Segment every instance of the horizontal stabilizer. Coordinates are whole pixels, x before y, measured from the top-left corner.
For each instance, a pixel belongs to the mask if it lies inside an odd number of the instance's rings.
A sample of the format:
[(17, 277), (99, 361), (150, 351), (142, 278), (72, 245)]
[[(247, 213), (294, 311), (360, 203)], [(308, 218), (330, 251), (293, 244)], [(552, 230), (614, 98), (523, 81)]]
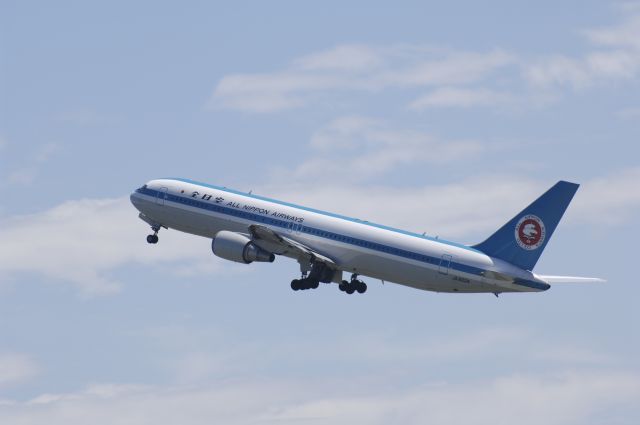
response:
[(562, 276), (552, 276), (536, 275), (536, 277), (541, 279), (550, 284), (571, 283), (603, 283), (607, 281), (599, 278), (591, 277), (584, 277)]

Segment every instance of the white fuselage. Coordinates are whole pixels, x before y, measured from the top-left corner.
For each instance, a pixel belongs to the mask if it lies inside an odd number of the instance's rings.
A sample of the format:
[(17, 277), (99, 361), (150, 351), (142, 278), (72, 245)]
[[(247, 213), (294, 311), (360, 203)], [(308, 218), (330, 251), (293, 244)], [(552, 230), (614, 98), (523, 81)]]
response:
[(498, 259), (493, 258), (473, 248), (371, 223), (215, 186), (206, 185), (183, 179), (160, 179), (151, 181), (131, 195), (131, 201), (146, 217), (166, 227), (213, 239), (218, 232), (224, 230), (247, 234), (249, 225), (259, 224), (300, 243), (333, 260), (341, 271), (363, 275), (420, 289), (442, 292), (486, 292), (490, 293), (543, 291), (549, 286), (529, 272)]

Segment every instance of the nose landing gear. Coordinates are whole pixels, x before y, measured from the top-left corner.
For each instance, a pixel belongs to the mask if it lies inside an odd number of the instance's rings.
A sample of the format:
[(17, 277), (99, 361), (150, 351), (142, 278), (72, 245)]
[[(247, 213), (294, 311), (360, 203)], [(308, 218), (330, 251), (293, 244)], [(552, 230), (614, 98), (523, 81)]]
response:
[(157, 234), (161, 227), (162, 226), (158, 225), (154, 224), (155, 225), (151, 225), (151, 229), (155, 232), (154, 233), (147, 236), (146, 239), (149, 244), (157, 244), (159, 240), (159, 238)]
[(140, 213), (138, 217), (142, 220), (149, 224), (153, 233), (147, 236), (146, 239), (149, 244), (157, 244), (159, 239), (157, 234), (162, 227), (168, 228), (164, 226), (148, 217), (144, 213)]

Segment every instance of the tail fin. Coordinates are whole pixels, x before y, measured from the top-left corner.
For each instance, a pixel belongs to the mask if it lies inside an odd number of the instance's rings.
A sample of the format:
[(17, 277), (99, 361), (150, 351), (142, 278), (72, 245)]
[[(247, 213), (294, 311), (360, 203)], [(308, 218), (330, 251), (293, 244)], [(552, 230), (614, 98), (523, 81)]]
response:
[(535, 265), (579, 186), (580, 185), (564, 181), (560, 181), (551, 188), (487, 239), (474, 247), (488, 255), (504, 260), (526, 270), (533, 270)]

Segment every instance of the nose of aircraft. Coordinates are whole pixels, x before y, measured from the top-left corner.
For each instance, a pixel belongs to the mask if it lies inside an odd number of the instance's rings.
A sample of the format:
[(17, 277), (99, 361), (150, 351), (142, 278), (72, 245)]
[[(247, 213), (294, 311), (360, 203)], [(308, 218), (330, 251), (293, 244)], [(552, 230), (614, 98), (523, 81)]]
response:
[(132, 192), (130, 196), (130, 200), (136, 209), (141, 210), (140, 206), (141, 206), (142, 201), (141, 199), (141, 195), (147, 187), (147, 184), (146, 184)]
[(135, 191), (131, 193), (130, 197), (130, 201), (133, 205), (135, 207), (138, 209), (137, 193)]

